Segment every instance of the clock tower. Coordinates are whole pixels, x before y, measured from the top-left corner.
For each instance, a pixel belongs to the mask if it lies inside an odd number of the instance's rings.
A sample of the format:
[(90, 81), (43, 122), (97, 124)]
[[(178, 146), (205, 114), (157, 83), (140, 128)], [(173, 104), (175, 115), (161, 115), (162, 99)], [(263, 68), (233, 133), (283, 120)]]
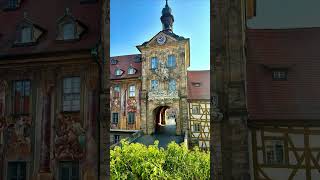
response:
[(190, 43), (188, 38), (176, 35), (173, 31), (173, 25), (174, 19), (172, 14), (172, 11), (167, 2), (162, 11), (161, 21), (162, 23), (163, 29), (148, 41), (138, 46), (137, 47), (141, 53), (142, 57), (142, 70), (141, 109), (141, 129), (147, 134), (152, 134), (156, 132), (160, 117), (160, 119), (164, 117), (160, 114), (168, 109), (174, 113), (177, 135), (183, 135), (187, 129), (188, 112), (187, 91), (187, 69), (190, 65)]

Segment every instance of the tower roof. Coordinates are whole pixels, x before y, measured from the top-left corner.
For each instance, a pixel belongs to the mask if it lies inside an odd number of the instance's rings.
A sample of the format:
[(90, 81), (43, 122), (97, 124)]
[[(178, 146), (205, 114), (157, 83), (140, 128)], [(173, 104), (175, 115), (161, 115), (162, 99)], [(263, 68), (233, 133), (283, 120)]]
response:
[(161, 18), (160, 18), (163, 25), (163, 30), (170, 31), (172, 32), (174, 19), (173, 15), (172, 14), (171, 15), (172, 11), (168, 4), (168, 1), (166, 0), (166, 4), (164, 8), (162, 10), (162, 14)]

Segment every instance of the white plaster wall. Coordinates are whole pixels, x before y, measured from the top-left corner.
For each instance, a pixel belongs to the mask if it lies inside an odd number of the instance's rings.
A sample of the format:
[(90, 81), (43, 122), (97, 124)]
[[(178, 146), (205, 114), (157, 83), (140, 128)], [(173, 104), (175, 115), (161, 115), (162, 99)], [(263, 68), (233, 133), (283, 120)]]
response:
[(320, 148), (320, 135), (310, 135), (309, 137), (309, 141), (310, 147), (314, 148), (317, 147), (315, 148)]
[[(292, 170), (284, 168), (263, 168), (263, 170), (266, 174), (267, 176), (273, 180), (287, 180)], [(300, 179), (298, 180), (302, 180), (304, 179)], [(259, 176), (263, 177), (262, 175)]]
[(302, 134), (288, 134), (292, 141), (295, 147), (298, 147), (303, 148), (304, 146), (304, 135)]

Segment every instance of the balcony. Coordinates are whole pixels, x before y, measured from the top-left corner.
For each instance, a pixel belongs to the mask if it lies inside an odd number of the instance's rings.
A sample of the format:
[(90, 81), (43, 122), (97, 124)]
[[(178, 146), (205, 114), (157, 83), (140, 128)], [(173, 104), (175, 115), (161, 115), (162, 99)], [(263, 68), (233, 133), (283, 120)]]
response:
[(177, 90), (175, 91), (159, 90), (153, 90), (149, 92), (148, 93), (148, 100), (170, 100), (179, 99), (179, 95)]

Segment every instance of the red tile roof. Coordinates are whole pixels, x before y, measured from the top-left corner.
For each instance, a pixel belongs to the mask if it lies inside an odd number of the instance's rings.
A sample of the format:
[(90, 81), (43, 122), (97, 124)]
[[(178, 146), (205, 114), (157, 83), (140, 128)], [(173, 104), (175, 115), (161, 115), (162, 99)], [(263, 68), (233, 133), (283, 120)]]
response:
[[(100, 2), (80, 4), (80, 0), (25, 0), (21, 2), (21, 7), (15, 10), (7, 11), (0, 10), (0, 57), (2, 56), (22, 54), (30, 54), (63, 51), (61, 52), (69, 51), (84, 50), (93, 48), (98, 42), (100, 35), (100, 26), (101, 6)], [(65, 8), (69, 8), (71, 15), (88, 28), (79, 41), (70, 42), (56, 41), (57, 29), (57, 20), (65, 15)], [(16, 26), (24, 19), (24, 12), (26, 12), (28, 18), (35, 24), (41, 27), (45, 30), (45, 34), (41, 37), (36, 45), (24, 47), (12, 47), (15, 40), (16, 30)]]
[[(110, 60), (117, 60), (117, 64), (114, 64), (114, 65), (110, 63), (110, 79), (114, 80), (117, 79), (137, 78), (141, 77), (141, 68), (142, 70), (141, 55), (139, 54), (132, 54), (134, 55), (115, 56), (110, 58)], [(136, 73), (132, 75), (129, 75), (128, 73), (128, 69), (129, 67), (133, 67), (136, 71)], [(115, 75), (115, 71), (116, 69), (120, 69), (124, 71), (122, 75), (121, 76), (117, 76)]]
[[(270, 119), (279, 120), (285, 120), (320, 119), (320, 113), (320, 52), (319, 48), (320, 36), (320, 28), (303, 28), (299, 29), (263, 30), (251, 29), (247, 30), (247, 80), (248, 105), (249, 119), (254, 120), (266, 120)], [(287, 81), (272, 81), (271, 69), (273, 68), (288, 68), (288, 72)]]
[[(205, 70), (201, 71), (189, 71), (187, 72), (188, 84), (188, 99), (191, 100), (210, 100), (210, 70)], [(200, 86), (198, 87), (197, 88), (196, 83), (200, 83)]]

